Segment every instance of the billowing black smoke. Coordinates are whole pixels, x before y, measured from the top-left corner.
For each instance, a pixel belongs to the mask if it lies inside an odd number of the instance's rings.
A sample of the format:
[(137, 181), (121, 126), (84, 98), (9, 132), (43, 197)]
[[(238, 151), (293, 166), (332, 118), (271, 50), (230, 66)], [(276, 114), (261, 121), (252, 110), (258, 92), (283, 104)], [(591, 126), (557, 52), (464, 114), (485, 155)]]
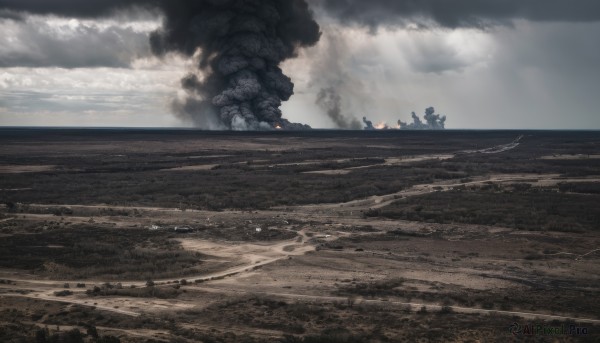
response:
[(296, 56), (298, 49), (316, 44), (320, 37), (320, 30), (305, 0), (86, 0), (0, 0), (0, 10), (79, 17), (103, 16), (133, 5), (160, 9), (164, 16), (163, 28), (151, 35), (150, 41), (153, 52), (160, 57), (172, 51), (189, 57), (198, 56), (198, 71), (190, 74), (181, 81), (188, 94), (187, 98), (174, 101), (173, 107), (179, 114), (202, 127), (214, 129), (255, 130), (279, 127), (286, 129), (303, 129), (309, 126), (293, 124), (282, 118), (281, 104), (294, 94), (294, 85), (289, 77), (283, 74), (280, 65), (285, 60)]
[(158, 56), (170, 52), (177, 52), (191, 57), (200, 51), (198, 67), (203, 78), (191, 74), (183, 80), (183, 86), (189, 93), (189, 97), (173, 104), (182, 114), (200, 125), (208, 124), (215, 119), (223, 128), (237, 130), (255, 130), (279, 127), (286, 129), (301, 129), (309, 127), (299, 124), (293, 124), (282, 118), (281, 104), (293, 95), (294, 85), (289, 77), (284, 74), (279, 66), (284, 60), (296, 56), (298, 48), (314, 45), (320, 39), (320, 29), (304, 0), (196, 0), (163, 2), (162, 8), (166, 16), (163, 29), (151, 36), (152, 49)]
[(413, 123), (408, 124), (399, 120), (398, 123), (400, 129), (405, 130), (444, 130), (445, 128), (446, 117), (435, 113), (435, 109), (432, 107), (430, 107), (425, 110), (425, 124), (413, 111), (412, 114)]

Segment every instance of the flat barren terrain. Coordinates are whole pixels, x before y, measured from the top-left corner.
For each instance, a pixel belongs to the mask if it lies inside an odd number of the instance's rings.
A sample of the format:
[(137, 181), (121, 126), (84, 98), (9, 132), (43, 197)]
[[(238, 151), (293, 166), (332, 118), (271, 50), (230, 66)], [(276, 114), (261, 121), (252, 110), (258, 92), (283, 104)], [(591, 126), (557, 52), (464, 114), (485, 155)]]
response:
[(600, 132), (505, 131), (381, 132), (213, 133), (188, 130), (68, 130), (0, 128), (0, 342), (554, 342), (599, 342), (600, 334)]

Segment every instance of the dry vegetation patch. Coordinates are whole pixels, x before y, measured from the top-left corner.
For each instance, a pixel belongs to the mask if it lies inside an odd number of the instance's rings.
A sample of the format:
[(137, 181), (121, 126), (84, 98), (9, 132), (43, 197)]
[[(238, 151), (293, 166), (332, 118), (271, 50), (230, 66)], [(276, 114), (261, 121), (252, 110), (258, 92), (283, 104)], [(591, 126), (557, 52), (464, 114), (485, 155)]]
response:
[(471, 191), (465, 189), (424, 195), (407, 199), (400, 200), (391, 205), (381, 209), (367, 212), (365, 216), (374, 217), (381, 217), (414, 221), (443, 223), (450, 224), (457, 223), (489, 225), (528, 230), (544, 230), (574, 232), (585, 230), (600, 231), (600, 213), (596, 210), (600, 208), (600, 195), (564, 194), (549, 190), (537, 189), (532, 189), (528, 192), (503, 191), (495, 185), (489, 185), (489, 187)]
[(126, 280), (141, 280), (151, 278), (178, 277), (200, 272), (202, 266), (202, 260), (205, 256), (198, 252), (184, 251), (179, 244), (169, 239), (172, 235), (140, 229), (110, 229), (89, 225), (24, 234), (17, 233), (0, 240), (0, 266), (5, 268), (22, 269), (43, 276), (58, 279), (77, 279), (98, 278)]

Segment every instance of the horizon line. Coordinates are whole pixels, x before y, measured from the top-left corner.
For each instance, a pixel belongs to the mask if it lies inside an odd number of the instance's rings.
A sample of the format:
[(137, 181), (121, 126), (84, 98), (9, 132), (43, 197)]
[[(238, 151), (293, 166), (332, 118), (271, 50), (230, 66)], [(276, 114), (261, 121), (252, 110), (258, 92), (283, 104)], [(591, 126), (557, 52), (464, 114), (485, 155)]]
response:
[(391, 129), (368, 130), (362, 129), (355, 130), (351, 129), (331, 128), (314, 128), (307, 130), (275, 130), (255, 131), (251, 130), (245, 131), (223, 130), (212, 130), (193, 127), (169, 126), (153, 126), (149, 127), (137, 126), (31, 126), (0, 125), (0, 129), (39, 129), (62, 130), (151, 130), (170, 130), (216, 132), (270, 132), (299, 132), (322, 131), (357, 132), (433, 132), (456, 131), (600, 131), (600, 128), (591, 129), (589, 128), (567, 128), (563, 129), (559, 128), (554, 129), (534, 128), (449, 128), (441, 130), (413, 130)]

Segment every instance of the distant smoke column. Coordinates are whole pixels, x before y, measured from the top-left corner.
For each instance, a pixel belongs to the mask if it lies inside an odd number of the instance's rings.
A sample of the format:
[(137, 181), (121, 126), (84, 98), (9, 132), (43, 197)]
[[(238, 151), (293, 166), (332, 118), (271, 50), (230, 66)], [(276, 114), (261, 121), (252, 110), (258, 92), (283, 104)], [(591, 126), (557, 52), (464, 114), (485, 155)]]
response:
[(268, 129), (278, 126), (289, 129), (305, 129), (304, 125), (290, 123), (282, 117), (280, 108), (282, 101), (287, 101), (293, 94), (294, 85), (278, 66), (285, 60), (295, 56), (299, 47), (312, 46), (319, 40), (320, 30), (304, 0), (188, 0), (184, 1), (165, 1), (160, 3), (166, 15), (163, 29), (153, 33), (151, 39), (152, 51), (159, 56), (173, 50), (191, 57), (199, 51), (199, 78), (195, 72), (181, 81), (189, 96), (174, 103), (174, 108), (182, 115), (201, 125), (211, 125), (234, 130), (249, 130)]
[(426, 113), (424, 117), (427, 123), (429, 129), (444, 129), (446, 118), (446, 116), (442, 117), (439, 115), (434, 114), (436, 110), (432, 107), (430, 107), (426, 109), (425, 113)]
[(341, 97), (334, 87), (330, 87), (321, 89), (317, 96), (316, 103), (318, 105), (326, 111), (328, 116), (338, 128), (345, 129), (359, 130), (361, 127), (360, 123), (355, 118), (349, 119), (343, 115), (341, 107)]
[(374, 128), (372, 121), (366, 119), (368, 118), (364, 117), (363, 116), (363, 121), (366, 126), (365, 126), (364, 130), (375, 130), (375, 126)]
[(445, 129), (446, 116), (442, 116), (438, 114), (435, 114), (435, 109), (432, 107), (430, 107), (425, 110), (425, 124), (413, 111), (412, 114), (413, 123), (409, 124), (405, 123), (400, 120), (398, 122), (400, 129), (407, 130), (441, 130)]
[(423, 126), (423, 124), (419, 117), (417, 116), (415, 112), (412, 112), (413, 125), (418, 128), (422, 128)]

